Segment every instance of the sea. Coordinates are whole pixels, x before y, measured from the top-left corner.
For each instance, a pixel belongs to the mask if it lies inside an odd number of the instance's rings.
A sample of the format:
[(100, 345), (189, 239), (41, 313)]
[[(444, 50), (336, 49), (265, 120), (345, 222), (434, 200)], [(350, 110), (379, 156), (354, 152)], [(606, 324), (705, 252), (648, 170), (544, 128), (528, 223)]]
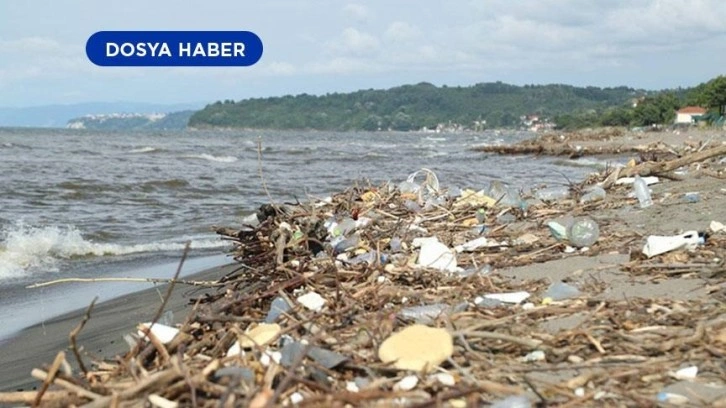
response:
[(442, 189), (485, 188), (495, 179), (525, 191), (540, 185), (562, 185), (605, 167), (606, 161), (491, 155), (471, 150), (477, 146), (509, 143), (532, 137), (533, 133), (513, 131), (487, 131), (478, 133), (262, 131), (246, 130), (193, 130), (162, 132), (107, 132), (73, 129), (0, 128), (0, 320), (0, 341), (23, 328), (43, 322), (68, 311), (86, 307), (96, 295), (103, 301), (150, 287), (148, 283), (111, 282), (99, 283), (63, 283), (37, 288), (28, 285), (66, 278), (172, 278), (187, 241), (192, 243), (182, 276), (230, 262), (230, 245), (213, 232), (214, 226), (240, 227), (242, 219), (272, 199), (276, 202), (293, 202), (324, 198), (353, 185), (399, 183), (423, 167), (436, 173)]

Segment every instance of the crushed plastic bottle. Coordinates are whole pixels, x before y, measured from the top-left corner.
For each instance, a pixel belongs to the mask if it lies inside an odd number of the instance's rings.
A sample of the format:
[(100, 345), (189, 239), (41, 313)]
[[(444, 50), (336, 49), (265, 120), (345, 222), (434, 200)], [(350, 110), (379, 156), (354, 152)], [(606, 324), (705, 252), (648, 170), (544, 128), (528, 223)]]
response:
[(634, 179), (633, 186), (635, 194), (639, 201), (640, 208), (646, 208), (652, 206), (653, 204), (649, 189), (645, 180), (644, 180), (637, 174)]
[(569, 188), (565, 186), (560, 186), (556, 187), (550, 187), (538, 190), (534, 194), (535, 198), (544, 201), (555, 201), (564, 199), (569, 198), (570, 195)]
[(597, 223), (589, 217), (581, 217), (574, 219), (574, 220), (567, 230), (567, 237), (571, 244), (578, 248), (588, 247), (594, 244), (599, 239), (599, 228)]
[(566, 215), (558, 218), (548, 222), (547, 225), (553, 237), (559, 241), (567, 240), (570, 228), (574, 222), (574, 218), (570, 215)]
[(604, 200), (606, 196), (606, 192), (602, 187), (598, 186), (593, 186), (592, 188), (588, 189), (588, 191), (581, 197), (580, 202), (582, 204)]
[(546, 298), (550, 298), (552, 300), (557, 301), (579, 296), (580, 292), (576, 287), (560, 281), (557, 281), (549, 286), (549, 287), (542, 297)]

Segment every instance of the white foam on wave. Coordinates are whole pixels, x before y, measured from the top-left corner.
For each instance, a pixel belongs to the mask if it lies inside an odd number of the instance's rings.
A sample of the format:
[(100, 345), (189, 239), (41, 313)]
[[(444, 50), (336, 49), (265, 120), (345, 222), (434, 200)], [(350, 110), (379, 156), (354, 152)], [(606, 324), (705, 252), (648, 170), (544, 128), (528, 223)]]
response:
[(144, 147), (130, 150), (129, 149), (128, 153), (147, 153), (159, 151), (160, 149), (154, 147), (148, 146)]
[(201, 154), (185, 156), (187, 158), (197, 159), (201, 159), (215, 162), (228, 163), (237, 162), (238, 158), (234, 156), (216, 156), (206, 153)]
[[(98, 243), (84, 239), (80, 231), (76, 228), (71, 226), (67, 227), (51, 226), (39, 227), (29, 226), (19, 223), (8, 228), (0, 233), (0, 279), (14, 278), (41, 271), (53, 272), (58, 270), (57, 261), (81, 257), (92, 257), (117, 256), (148, 252), (182, 251), (185, 246), (185, 242), (156, 242), (141, 244), (125, 245), (109, 243)], [(191, 249), (203, 249), (220, 248), (230, 245), (222, 240), (204, 239), (191, 239)]]

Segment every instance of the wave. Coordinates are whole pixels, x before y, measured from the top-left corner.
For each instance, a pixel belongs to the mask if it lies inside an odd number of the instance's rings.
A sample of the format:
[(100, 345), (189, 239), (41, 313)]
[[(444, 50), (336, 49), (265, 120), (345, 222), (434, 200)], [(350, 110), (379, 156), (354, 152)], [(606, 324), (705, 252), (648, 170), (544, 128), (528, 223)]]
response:
[(215, 162), (228, 163), (237, 162), (238, 158), (234, 156), (215, 156), (207, 153), (203, 153), (203, 154), (183, 156), (184, 158), (197, 159), (201, 159)]
[(128, 153), (149, 153), (161, 151), (161, 149), (154, 147), (147, 146), (145, 147), (133, 149), (128, 151)]
[[(156, 242), (126, 245), (110, 243), (99, 243), (85, 239), (80, 231), (72, 226), (61, 227), (55, 226), (34, 227), (19, 223), (5, 229), (0, 235), (0, 280), (21, 277), (31, 273), (38, 273), (42, 271), (53, 272), (58, 271), (58, 261), (77, 258), (115, 256), (119, 256), (142, 253), (177, 251), (184, 250), (185, 242)], [(191, 249), (210, 249), (227, 247), (229, 243), (221, 240), (196, 237), (191, 241)]]

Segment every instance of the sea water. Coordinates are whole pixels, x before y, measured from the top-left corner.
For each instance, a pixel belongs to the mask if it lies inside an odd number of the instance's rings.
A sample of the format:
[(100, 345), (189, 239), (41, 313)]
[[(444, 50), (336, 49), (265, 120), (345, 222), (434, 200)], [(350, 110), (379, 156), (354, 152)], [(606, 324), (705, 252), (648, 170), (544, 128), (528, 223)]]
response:
[[(171, 277), (186, 242), (191, 241), (190, 259), (215, 259), (203, 264), (211, 267), (228, 261), (229, 243), (214, 235), (212, 226), (238, 226), (242, 218), (269, 201), (260, 178), (264, 177), (268, 192), (276, 202), (292, 202), (328, 196), (356, 183), (377, 185), (390, 180), (396, 185), (421, 168), (434, 170), (442, 187), (482, 189), (495, 179), (521, 189), (540, 183), (559, 185), (578, 179), (597, 168), (598, 162), (581, 163), (526, 156), (495, 156), (471, 151), (474, 146), (519, 141), (534, 134), (521, 132), (435, 134), (429, 133), (260, 131), (220, 130), (161, 132), (101, 132), (92, 130), (0, 128), (0, 315), (39, 316), (43, 319), (86, 305), (101, 291), (106, 299), (149, 286), (66, 284), (43, 290), (25, 288), (29, 284), (61, 278), (122, 276)], [(38, 319), (27, 319), (26, 324), (35, 324)], [(12, 327), (23, 326), (19, 320)], [(74, 295), (55, 297), (62, 293)]]

